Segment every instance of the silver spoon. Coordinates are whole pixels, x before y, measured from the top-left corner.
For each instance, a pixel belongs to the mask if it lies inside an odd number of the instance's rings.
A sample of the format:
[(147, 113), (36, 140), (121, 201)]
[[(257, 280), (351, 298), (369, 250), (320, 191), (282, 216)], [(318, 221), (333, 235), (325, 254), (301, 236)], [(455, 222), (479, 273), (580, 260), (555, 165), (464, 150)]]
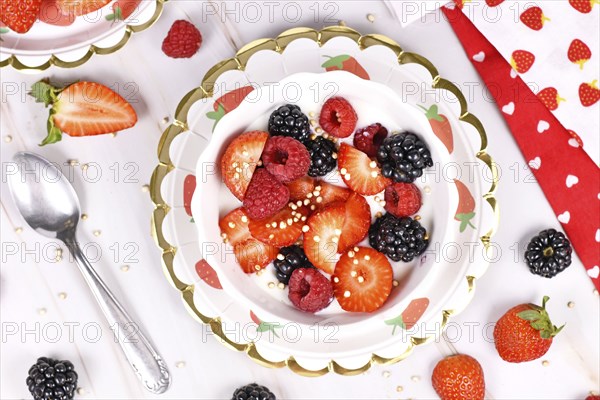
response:
[(80, 214), (79, 200), (71, 184), (54, 164), (38, 155), (26, 151), (15, 154), (14, 161), (16, 169), (7, 173), (12, 196), (25, 221), (37, 232), (47, 237), (63, 241), (76, 261), (82, 274), (104, 314), (109, 325), (113, 330), (124, 353), (131, 366), (146, 389), (153, 393), (160, 394), (168, 389), (171, 379), (167, 367), (160, 356), (98, 275), (84, 255), (76, 239), (76, 229)]

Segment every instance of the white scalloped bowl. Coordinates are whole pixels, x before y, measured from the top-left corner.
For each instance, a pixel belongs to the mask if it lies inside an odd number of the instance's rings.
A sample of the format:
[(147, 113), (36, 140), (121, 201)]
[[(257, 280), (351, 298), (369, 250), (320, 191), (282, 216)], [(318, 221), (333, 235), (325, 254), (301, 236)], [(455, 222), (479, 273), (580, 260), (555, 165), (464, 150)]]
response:
[[(220, 218), (241, 205), (223, 183), (220, 173), (220, 158), (230, 142), (241, 133), (252, 130), (266, 130), (269, 116), (274, 109), (286, 103), (296, 104), (307, 114), (313, 111), (317, 116), (323, 102), (334, 95), (344, 97), (352, 104), (358, 115), (358, 128), (379, 122), (392, 131), (412, 130), (425, 140), (436, 163), (446, 165), (452, 160), (442, 143), (437, 139), (422, 111), (414, 105), (404, 103), (399, 95), (382, 84), (361, 79), (347, 72), (339, 71), (320, 74), (308, 73), (294, 74), (273, 85), (256, 88), (236, 109), (225, 116), (216, 127), (208, 147), (202, 154), (196, 166), (197, 187), (192, 200), (192, 212), (198, 229), (202, 253), (209, 263), (216, 269), (223, 287), (233, 298), (252, 309), (277, 321), (284, 321), (308, 325), (327, 322), (341, 325), (360, 324), (372, 318), (381, 321), (383, 314), (389, 315), (403, 311), (412, 298), (427, 297), (430, 301), (430, 310), (439, 310), (464, 278), (469, 262), (439, 263), (436, 244), (454, 241), (455, 230), (452, 211), (458, 202), (454, 184), (426, 170), (422, 178), (414, 183), (423, 190), (427, 186), (427, 194), (423, 195), (423, 205), (419, 213), (422, 224), (430, 235), (429, 249), (410, 263), (392, 262), (394, 277), (400, 283), (393, 290), (385, 304), (373, 313), (350, 313), (342, 310), (336, 300), (327, 308), (315, 314), (305, 313), (295, 308), (287, 298), (287, 289), (269, 288), (268, 282), (277, 282), (272, 264), (261, 275), (244, 273), (236, 261), (231, 245), (223, 243), (218, 224)], [(384, 209), (373, 200), (374, 196), (367, 196), (373, 214)], [(344, 185), (337, 173), (331, 180), (340, 186)], [(464, 148), (463, 154), (471, 154), (470, 149)], [(351, 143), (352, 135), (342, 141)], [(358, 245), (369, 246), (366, 239)], [(464, 142), (457, 141), (456, 146), (464, 146)]]

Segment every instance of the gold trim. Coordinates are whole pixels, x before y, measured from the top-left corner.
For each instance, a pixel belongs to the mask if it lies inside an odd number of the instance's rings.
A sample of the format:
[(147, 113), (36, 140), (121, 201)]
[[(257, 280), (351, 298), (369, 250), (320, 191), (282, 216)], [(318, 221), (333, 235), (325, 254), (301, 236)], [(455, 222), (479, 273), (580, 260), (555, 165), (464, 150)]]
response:
[(105, 48), (94, 45), (90, 45), (88, 51), (79, 59), (72, 61), (65, 61), (61, 59), (55, 54), (50, 55), (49, 59), (42, 64), (35, 66), (29, 66), (22, 63), (16, 55), (12, 55), (6, 59), (0, 62), (0, 68), (10, 66), (19, 71), (35, 71), (40, 72), (45, 70), (52, 66), (56, 66), (62, 68), (74, 68), (82, 65), (92, 58), (93, 54), (104, 55), (111, 54), (119, 50), (125, 46), (133, 34), (140, 32), (149, 28), (158, 20), (162, 13), (165, 3), (170, 0), (156, 0), (156, 8), (154, 13), (148, 21), (138, 25), (126, 25), (124, 29), (123, 36), (119, 42), (110, 47)]
[[(213, 333), (228, 347), (247, 354), (251, 359), (261, 365), (273, 368), (281, 368), (286, 366), (292, 371), (300, 375), (312, 377), (321, 376), (331, 372), (347, 376), (361, 374), (370, 368), (373, 364), (388, 365), (401, 361), (410, 355), (415, 347), (433, 341), (433, 335), (422, 338), (411, 337), (409, 346), (403, 354), (388, 359), (372, 353), (370, 360), (362, 366), (354, 369), (346, 369), (332, 359), (326, 368), (317, 371), (305, 369), (292, 357), (284, 361), (276, 362), (270, 361), (261, 356), (254, 343), (241, 344), (233, 342), (223, 333), (220, 317), (209, 318), (198, 311), (193, 302), (194, 286), (186, 284), (178, 279), (174, 272), (173, 259), (176, 249), (163, 238), (162, 223), (170, 208), (164, 201), (160, 192), (162, 180), (174, 167), (169, 156), (169, 148), (174, 138), (187, 128), (187, 115), (192, 104), (201, 99), (212, 96), (212, 90), (217, 79), (223, 72), (236, 69), (243, 70), (249, 58), (260, 50), (271, 50), (281, 53), (289, 43), (296, 39), (305, 38), (313, 40), (321, 46), (332, 38), (342, 36), (354, 39), (361, 49), (375, 45), (382, 45), (388, 47), (397, 55), (399, 64), (415, 63), (424, 67), (431, 75), (433, 88), (448, 91), (455, 95), (461, 107), (459, 120), (472, 125), (480, 135), (481, 145), (476, 156), (491, 169), (492, 183), (488, 191), (483, 196), (494, 212), (494, 225), (480, 238), (486, 248), (499, 223), (498, 205), (494, 195), (499, 177), (491, 156), (486, 151), (488, 143), (484, 127), (476, 117), (468, 112), (466, 99), (458, 87), (449, 81), (440, 77), (436, 67), (425, 58), (417, 54), (404, 52), (397, 42), (383, 35), (373, 34), (362, 36), (356, 31), (344, 26), (332, 26), (319, 31), (308, 28), (295, 28), (284, 32), (274, 39), (261, 39), (251, 42), (240, 49), (233, 58), (222, 61), (209, 70), (204, 77), (201, 86), (188, 93), (180, 102), (175, 113), (175, 120), (163, 133), (158, 148), (159, 163), (154, 171), (150, 185), (150, 192), (155, 208), (152, 218), (153, 235), (157, 244), (163, 251), (162, 261), (166, 276), (174, 287), (180, 291), (186, 307), (195, 318), (211, 327)], [(454, 310), (442, 310), (441, 332), (444, 328), (450, 317), (458, 313)], [(475, 288), (475, 276), (470, 275), (466, 277), (468, 289), (466, 295), (472, 295)]]

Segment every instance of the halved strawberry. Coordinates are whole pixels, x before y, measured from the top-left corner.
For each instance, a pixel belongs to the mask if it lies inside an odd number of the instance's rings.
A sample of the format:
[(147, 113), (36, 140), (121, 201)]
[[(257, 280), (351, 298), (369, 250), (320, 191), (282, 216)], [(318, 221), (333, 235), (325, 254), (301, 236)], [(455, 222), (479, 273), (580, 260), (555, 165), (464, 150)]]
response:
[(311, 263), (325, 272), (330, 274), (333, 273), (337, 259), (338, 242), (344, 225), (345, 213), (345, 205), (342, 203), (334, 203), (312, 215), (307, 222), (308, 230), (304, 233), (303, 240), (303, 246), (305, 254)]
[(57, 0), (57, 3), (61, 9), (65, 12), (79, 16), (91, 13), (103, 7), (112, 1), (110, 0)]
[(48, 136), (42, 141), (41, 145), (58, 142), (62, 139), (62, 132), (72, 136), (87, 136), (111, 133), (131, 127), (137, 122), (137, 116), (135, 110), (126, 100), (106, 86), (93, 82), (84, 81), (75, 83), (63, 89), (57, 89), (44, 80), (35, 83), (32, 87), (31, 95), (36, 98), (36, 102), (42, 102), (47, 106), (51, 105), (52, 109), (48, 121)]
[(233, 246), (236, 259), (244, 272), (249, 273), (257, 272), (267, 266), (270, 262), (274, 260), (280, 250), (277, 247), (271, 246), (253, 238), (249, 238)]
[(371, 222), (371, 214), (370, 207), (364, 197), (356, 193), (352, 193), (345, 204), (345, 219), (338, 245), (338, 252), (342, 252), (364, 239), (368, 232)]
[(73, 24), (75, 20), (75, 15), (71, 14), (62, 11), (57, 3), (58, 0), (43, 0), (38, 17), (40, 21), (44, 22), (51, 25), (60, 26), (67, 26)]
[(233, 246), (251, 237), (251, 234), (249, 228), (249, 219), (245, 211), (241, 207), (232, 211), (221, 219), (219, 222), (222, 238)]
[(309, 212), (307, 207), (299, 207), (291, 202), (289, 205), (273, 216), (259, 220), (250, 220), (249, 225), (250, 232), (253, 237), (267, 244), (278, 247), (283, 247), (293, 245), (299, 238), (302, 234), (302, 227), (305, 225)]
[(315, 180), (307, 176), (299, 178), (287, 184), (290, 194), (290, 200), (293, 201), (302, 200), (306, 199), (308, 194), (313, 192), (315, 188)]
[[(318, 191), (319, 194), (313, 203), (319, 208), (323, 208), (328, 205), (335, 202), (345, 202), (349, 197), (352, 193), (352, 191), (346, 188), (331, 184), (327, 182), (323, 181), (318, 181), (315, 187), (315, 191)], [(321, 200), (317, 200), (320, 196)]]
[(261, 156), (265, 144), (269, 137), (269, 133), (262, 131), (251, 131), (242, 134), (233, 140), (227, 148), (221, 159), (221, 174), (225, 184), (236, 198), (243, 200), (244, 196)]
[(364, 153), (345, 143), (342, 143), (338, 153), (338, 165), (339, 171), (346, 185), (355, 192), (364, 195), (373, 195), (382, 191), (393, 182), (390, 179), (383, 177), (380, 169), (376, 162), (372, 160)]
[(13, 31), (17, 33), (24, 33), (28, 32), (37, 20), (41, 5), (42, 0), (2, 0), (0, 3), (0, 18), (2, 22)]
[(332, 278), (335, 296), (342, 309), (351, 312), (372, 312), (378, 309), (385, 303), (392, 289), (393, 273), (392, 267), (385, 256), (372, 248), (360, 247), (342, 254), (337, 264)]

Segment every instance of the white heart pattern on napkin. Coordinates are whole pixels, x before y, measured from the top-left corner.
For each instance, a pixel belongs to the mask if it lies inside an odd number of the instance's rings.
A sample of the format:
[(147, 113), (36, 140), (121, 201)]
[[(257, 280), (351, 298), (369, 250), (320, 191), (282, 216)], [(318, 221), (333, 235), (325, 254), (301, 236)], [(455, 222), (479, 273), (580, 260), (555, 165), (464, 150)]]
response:
[(600, 268), (599, 266), (595, 266), (589, 269), (588, 269), (587, 273), (590, 277), (595, 279), (596, 277), (597, 279), (600, 274)]
[(481, 51), (474, 55), (473, 55), (472, 59), (477, 62), (483, 62), (485, 59), (485, 53), (482, 51)]
[(568, 224), (570, 220), (570, 212), (568, 211), (566, 211), (561, 214), (557, 216), (557, 218), (561, 223)]
[(579, 180), (577, 176), (572, 175), (568, 175), (566, 179), (566, 184), (567, 188), (570, 188), (579, 182)]
[(510, 77), (514, 79), (517, 77), (517, 72), (513, 69), (511, 67), (510, 73)]
[(571, 146), (576, 148), (580, 146), (579, 145), (578, 141), (574, 138), (571, 138), (568, 140), (568, 144)]
[(541, 166), (541, 161), (540, 157), (535, 157), (535, 158), (529, 161), (528, 164), (531, 169), (533, 169), (538, 170)]
[(502, 111), (507, 114), (510, 115), (514, 114), (515, 106), (514, 102), (511, 102), (506, 105), (502, 107)]
[(540, 120), (538, 124), (537, 129), (538, 133), (542, 133), (547, 130), (548, 130), (550, 126), (548, 122), (543, 120)]
[(600, 230), (599, 228), (596, 232), (595, 239), (595, 241), (600, 243)]

